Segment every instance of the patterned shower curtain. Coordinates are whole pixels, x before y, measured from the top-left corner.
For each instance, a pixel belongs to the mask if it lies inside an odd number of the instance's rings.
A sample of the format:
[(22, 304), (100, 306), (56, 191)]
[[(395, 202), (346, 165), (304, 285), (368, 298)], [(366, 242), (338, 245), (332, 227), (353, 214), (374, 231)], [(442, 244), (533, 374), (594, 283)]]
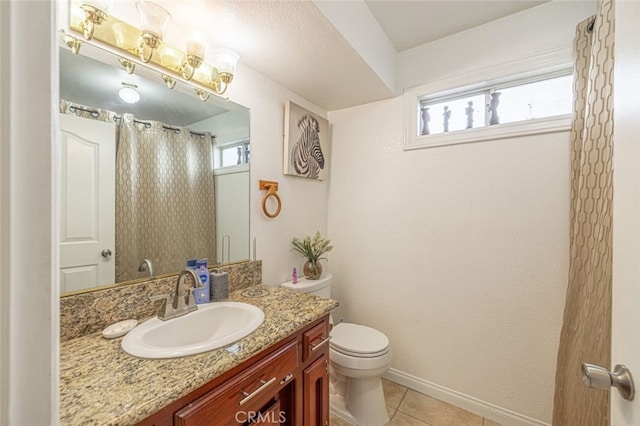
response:
[(581, 381), (581, 364), (585, 362), (610, 368), (611, 328), (612, 236), (612, 219), (613, 81), (613, 41), (614, 21), (613, 0), (598, 0), (596, 16), (580, 23), (576, 28), (574, 83), (574, 116), (572, 128), (570, 258), (569, 279), (557, 363), (553, 417), (553, 426), (600, 426), (609, 424), (609, 392), (587, 388)]
[(116, 283), (148, 276), (148, 272), (138, 272), (142, 259), (152, 260), (156, 275), (176, 272), (185, 268), (187, 258), (207, 258), (211, 264), (216, 260), (215, 215), (212, 136), (208, 133), (194, 133), (186, 128), (177, 128), (153, 121), (138, 121), (130, 113), (118, 118), (115, 113), (61, 101), (60, 112), (98, 120), (117, 121), (116, 175), (116, 246), (115, 251)]
[(213, 162), (211, 136), (194, 134), (188, 128), (170, 128), (158, 122), (138, 123), (131, 114), (124, 114), (121, 120), (116, 159), (116, 278), (118, 282), (139, 277), (138, 268), (142, 260), (146, 258), (153, 262), (157, 275), (179, 271), (185, 268), (187, 258), (208, 258), (211, 264), (216, 258), (214, 179), (212, 169)]

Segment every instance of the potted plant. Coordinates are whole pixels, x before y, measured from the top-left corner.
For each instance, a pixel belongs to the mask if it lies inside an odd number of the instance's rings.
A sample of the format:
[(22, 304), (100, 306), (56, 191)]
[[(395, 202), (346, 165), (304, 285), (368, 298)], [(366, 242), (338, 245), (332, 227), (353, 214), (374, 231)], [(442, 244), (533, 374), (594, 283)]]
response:
[(320, 233), (318, 230), (313, 238), (307, 236), (302, 240), (294, 237), (292, 241), (293, 249), (302, 255), (306, 260), (303, 269), (304, 276), (312, 280), (319, 279), (322, 274), (322, 267), (319, 260), (328, 258), (320, 256), (330, 251), (334, 248), (330, 244), (330, 240), (321, 237)]

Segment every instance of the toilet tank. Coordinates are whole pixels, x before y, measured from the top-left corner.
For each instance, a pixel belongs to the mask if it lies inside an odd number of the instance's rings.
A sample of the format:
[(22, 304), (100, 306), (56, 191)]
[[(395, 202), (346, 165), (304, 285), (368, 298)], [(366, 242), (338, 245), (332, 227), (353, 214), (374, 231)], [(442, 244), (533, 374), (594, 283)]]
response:
[(281, 284), (281, 287), (298, 292), (306, 293), (327, 298), (331, 297), (331, 293), (332, 273), (325, 273), (317, 280), (310, 280), (304, 277), (299, 278), (297, 283), (295, 284), (291, 281), (286, 282)]

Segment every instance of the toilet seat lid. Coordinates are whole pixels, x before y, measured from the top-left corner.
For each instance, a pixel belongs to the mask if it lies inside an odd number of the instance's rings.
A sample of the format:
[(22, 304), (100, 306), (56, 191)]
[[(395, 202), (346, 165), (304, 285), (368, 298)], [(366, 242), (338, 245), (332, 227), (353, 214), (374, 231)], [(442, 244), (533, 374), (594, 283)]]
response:
[(341, 323), (333, 327), (331, 334), (330, 346), (340, 352), (351, 355), (360, 355), (364, 356), (368, 355), (385, 353), (389, 345), (389, 341), (386, 335), (373, 328), (361, 325), (346, 323)]

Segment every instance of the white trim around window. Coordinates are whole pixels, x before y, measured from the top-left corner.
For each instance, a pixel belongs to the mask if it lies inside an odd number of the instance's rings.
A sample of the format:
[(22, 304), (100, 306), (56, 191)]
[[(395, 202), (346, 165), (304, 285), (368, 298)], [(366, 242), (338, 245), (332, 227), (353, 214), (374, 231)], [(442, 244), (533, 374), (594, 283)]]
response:
[(425, 96), (432, 97), (454, 96), (475, 89), (504, 84), (505, 82), (524, 79), (544, 74), (550, 74), (572, 66), (572, 46), (563, 46), (534, 55), (531, 55), (520, 59), (429, 83), (406, 90), (404, 94), (404, 113), (405, 131), (404, 150), (410, 150), (459, 144), (473, 143), (513, 137), (556, 132), (570, 130), (571, 114), (477, 128), (423, 136), (418, 135), (418, 120), (421, 103)]

